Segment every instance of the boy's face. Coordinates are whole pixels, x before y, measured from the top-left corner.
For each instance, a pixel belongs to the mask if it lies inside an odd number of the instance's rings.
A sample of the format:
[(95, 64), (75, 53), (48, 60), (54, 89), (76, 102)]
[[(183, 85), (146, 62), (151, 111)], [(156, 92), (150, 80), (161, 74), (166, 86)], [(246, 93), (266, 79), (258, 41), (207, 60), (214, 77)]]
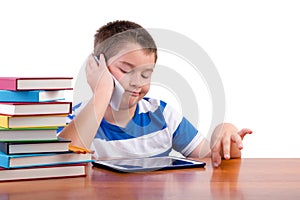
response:
[(120, 53), (116, 56), (112, 57), (108, 62), (108, 67), (113, 76), (118, 80), (125, 90), (121, 104), (119, 109), (126, 109), (130, 108), (134, 106), (146, 95), (150, 88), (151, 75), (154, 69), (155, 63), (155, 58), (154, 54), (145, 54), (145, 50), (138, 48), (140, 49), (124, 52), (125, 53)]

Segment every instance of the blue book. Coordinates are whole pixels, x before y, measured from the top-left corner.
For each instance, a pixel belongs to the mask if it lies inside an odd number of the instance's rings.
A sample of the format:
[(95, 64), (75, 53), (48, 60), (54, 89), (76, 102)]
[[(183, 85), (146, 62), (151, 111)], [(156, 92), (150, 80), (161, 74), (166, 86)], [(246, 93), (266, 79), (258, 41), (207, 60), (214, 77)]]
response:
[(52, 91), (48, 90), (35, 90), (21, 91), (1, 90), (0, 91), (0, 102), (45, 102), (59, 100), (64, 100), (65, 98), (64, 90), (56, 90)]
[(80, 154), (69, 151), (61, 153), (50, 153), (28, 154), (24, 154), (8, 155), (2, 152), (0, 152), (0, 167), (7, 168), (21, 168), (28, 167), (43, 166), (47, 166), (61, 164), (72, 164), (81, 163), (92, 162), (92, 154)]

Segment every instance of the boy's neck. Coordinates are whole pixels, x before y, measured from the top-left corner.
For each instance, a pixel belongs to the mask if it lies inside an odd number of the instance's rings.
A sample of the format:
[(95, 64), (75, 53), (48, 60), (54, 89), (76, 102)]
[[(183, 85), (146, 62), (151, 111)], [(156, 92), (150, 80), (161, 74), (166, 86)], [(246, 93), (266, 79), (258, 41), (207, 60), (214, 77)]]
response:
[(106, 111), (104, 117), (105, 120), (110, 123), (116, 125), (120, 127), (125, 128), (128, 123), (133, 117), (136, 109), (136, 105), (130, 108), (129, 109), (116, 111), (114, 110), (109, 106)]

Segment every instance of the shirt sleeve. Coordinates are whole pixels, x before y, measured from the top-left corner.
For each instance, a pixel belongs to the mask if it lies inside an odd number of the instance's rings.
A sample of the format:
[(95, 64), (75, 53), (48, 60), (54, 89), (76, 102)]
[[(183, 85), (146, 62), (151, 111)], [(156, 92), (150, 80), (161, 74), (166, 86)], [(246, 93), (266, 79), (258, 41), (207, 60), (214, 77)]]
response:
[(199, 144), (202, 141), (203, 137), (193, 125), (184, 117), (183, 116), (182, 120), (179, 125), (175, 132), (173, 134), (173, 148), (181, 153), (185, 156), (188, 156)]
[(199, 145), (203, 138), (203, 136), (186, 118), (182, 116), (182, 114), (177, 111), (173, 108), (167, 104), (165, 104), (163, 113), (167, 124), (168, 129), (172, 137), (172, 145), (173, 149), (179, 152), (185, 156), (187, 156)]

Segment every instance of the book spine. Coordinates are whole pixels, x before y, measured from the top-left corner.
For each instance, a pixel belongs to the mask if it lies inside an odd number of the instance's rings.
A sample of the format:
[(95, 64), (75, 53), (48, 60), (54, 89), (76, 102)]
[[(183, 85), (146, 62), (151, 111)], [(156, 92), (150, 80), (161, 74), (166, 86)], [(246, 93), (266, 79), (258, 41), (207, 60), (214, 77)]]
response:
[(0, 153), (0, 167), (7, 168), (9, 168), (9, 163), (10, 159), (7, 155), (6, 157), (5, 154)]
[(0, 151), (6, 154), (9, 154), (9, 143), (4, 142), (0, 142)]
[(0, 102), (39, 102), (39, 95), (38, 91), (18, 91), (4, 90), (0, 90)]
[(15, 79), (7, 79), (3, 78), (5, 79), (0, 79), (0, 89), (5, 90), (10, 90), (17, 91), (17, 80)]
[(6, 116), (0, 115), (0, 127), (9, 128), (8, 120), (9, 122), (8, 117), (9, 116)]

